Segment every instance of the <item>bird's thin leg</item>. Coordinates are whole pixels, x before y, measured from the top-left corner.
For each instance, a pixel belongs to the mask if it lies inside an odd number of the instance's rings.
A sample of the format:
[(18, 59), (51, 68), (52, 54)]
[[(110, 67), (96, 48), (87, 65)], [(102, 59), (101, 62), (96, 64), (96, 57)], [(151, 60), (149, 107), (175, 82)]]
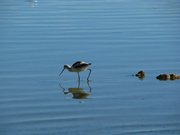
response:
[(87, 76), (87, 81), (89, 81), (89, 78), (91, 73), (91, 69), (87, 69), (89, 70), (88, 78)]
[(77, 72), (78, 74), (78, 80), (80, 83), (80, 77), (79, 72)]
[(89, 83), (89, 81), (87, 81), (87, 84), (89, 88), (89, 89), (90, 94), (92, 89)]

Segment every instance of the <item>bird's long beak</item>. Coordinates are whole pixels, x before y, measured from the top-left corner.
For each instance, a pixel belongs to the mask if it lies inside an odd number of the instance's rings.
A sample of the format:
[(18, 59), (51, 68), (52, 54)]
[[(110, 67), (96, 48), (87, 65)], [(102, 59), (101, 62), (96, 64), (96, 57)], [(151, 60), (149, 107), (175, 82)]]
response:
[(59, 75), (60, 76), (63, 72), (65, 69), (64, 67), (63, 69)]

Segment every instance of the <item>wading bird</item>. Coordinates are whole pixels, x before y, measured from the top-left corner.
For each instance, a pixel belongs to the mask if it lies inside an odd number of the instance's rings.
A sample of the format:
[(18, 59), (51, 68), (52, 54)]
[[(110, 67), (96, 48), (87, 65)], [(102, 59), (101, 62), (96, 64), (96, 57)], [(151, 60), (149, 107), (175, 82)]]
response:
[(89, 82), (89, 78), (91, 73), (91, 68), (90, 70), (91, 63), (87, 63), (82, 61), (79, 61), (75, 62), (72, 66), (68, 65), (64, 65), (64, 67), (60, 74), (58, 75), (61, 76), (61, 75), (66, 68), (69, 72), (77, 72), (78, 76), (78, 80), (80, 81), (80, 77), (79, 72), (80, 72), (84, 71), (89, 70), (89, 73), (87, 79)]

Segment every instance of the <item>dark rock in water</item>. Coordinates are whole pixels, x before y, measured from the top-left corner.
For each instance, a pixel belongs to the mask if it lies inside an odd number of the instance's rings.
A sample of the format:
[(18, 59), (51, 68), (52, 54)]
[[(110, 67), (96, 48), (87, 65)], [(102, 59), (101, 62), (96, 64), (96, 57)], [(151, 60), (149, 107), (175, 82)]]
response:
[(177, 75), (173, 74), (170, 74), (170, 80), (173, 80), (177, 79)]
[(168, 74), (161, 74), (155, 78), (158, 78), (156, 79), (163, 80), (169, 80), (170, 79), (170, 75)]
[(180, 76), (175, 74), (161, 74), (156, 77), (156, 78), (160, 80), (173, 80), (180, 79)]
[(144, 79), (145, 77), (145, 72), (142, 70), (138, 72), (135, 76), (139, 78), (140, 79)]

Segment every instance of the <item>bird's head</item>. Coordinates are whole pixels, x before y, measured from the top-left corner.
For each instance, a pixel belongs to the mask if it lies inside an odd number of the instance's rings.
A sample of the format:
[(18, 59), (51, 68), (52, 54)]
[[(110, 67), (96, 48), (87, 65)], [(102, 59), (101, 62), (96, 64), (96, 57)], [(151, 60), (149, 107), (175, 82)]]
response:
[(66, 64), (65, 66), (64, 64), (64, 69), (69, 69), (70, 67), (70, 66)]
[(64, 64), (64, 67), (60, 74), (59, 75), (60, 77), (61, 75), (65, 69), (69, 70), (71, 67), (70, 66), (66, 64), (65, 66)]

